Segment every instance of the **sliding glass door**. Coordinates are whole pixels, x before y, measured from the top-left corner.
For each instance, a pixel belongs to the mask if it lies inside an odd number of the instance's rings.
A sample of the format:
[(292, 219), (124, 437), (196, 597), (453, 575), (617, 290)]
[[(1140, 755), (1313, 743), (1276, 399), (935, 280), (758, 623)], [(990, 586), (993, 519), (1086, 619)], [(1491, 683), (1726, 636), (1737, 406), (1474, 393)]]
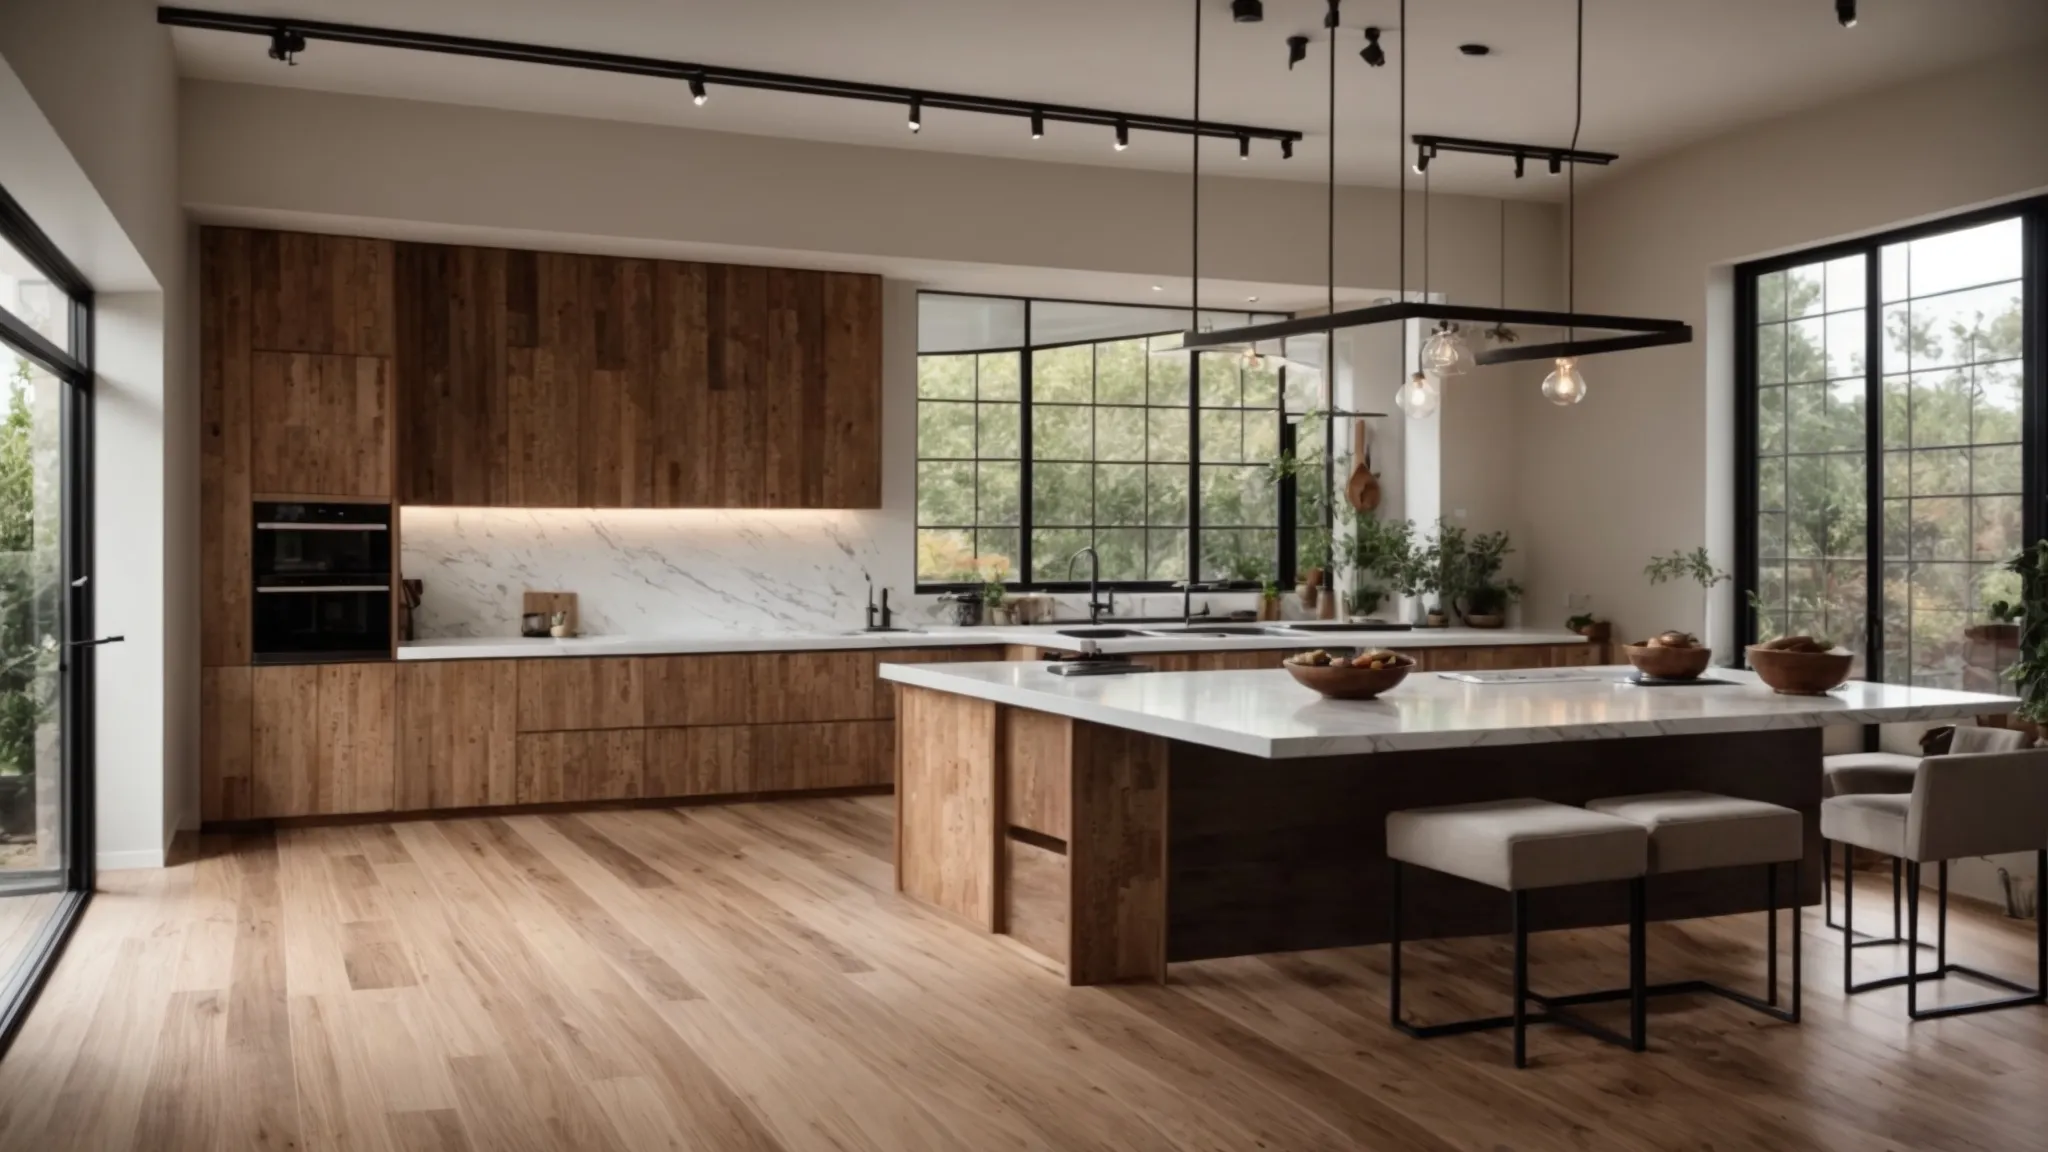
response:
[(90, 296), (83, 280), (0, 190), (0, 1044), (10, 1037), (91, 889), (89, 644), (90, 590), (85, 462), (89, 459)]
[(2016, 578), (2002, 566), (2043, 529), (2038, 436), (2029, 435), (2030, 419), (2039, 419), (2040, 289), (2044, 205), (2037, 202), (1746, 267), (1738, 282), (1742, 342), (1739, 578), (1757, 607), (1746, 615), (1751, 640), (1801, 633), (1825, 637), (1858, 653), (1856, 676), (1955, 689), (1994, 687), (2012, 659), (2016, 629), (1997, 615), (1998, 602), (2018, 600)]

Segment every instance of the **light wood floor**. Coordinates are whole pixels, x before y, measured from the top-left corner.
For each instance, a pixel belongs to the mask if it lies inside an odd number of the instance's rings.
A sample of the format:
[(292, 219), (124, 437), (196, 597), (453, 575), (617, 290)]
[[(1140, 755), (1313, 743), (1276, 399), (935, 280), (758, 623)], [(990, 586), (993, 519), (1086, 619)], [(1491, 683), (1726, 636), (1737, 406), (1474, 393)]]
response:
[[(1511, 1070), (1501, 1034), (1418, 1043), (1385, 1024), (1383, 947), (1177, 965), (1170, 986), (1068, 989), (1023, 952), (907, 903), (891, 891), (888, 798), (324, 828), (205, 840), (199, 861), (159, 872), (112, 873), (0, 1072), (0, 1149), (620, 1149), (973, 1149), (2038, 1149), (2048, 1118), (2048, 1010), (2030, 1009), (1909, 1026), (1897, 990), (1842, 999), (1835, 940), (1808, 914), (1807, 1023), (1795, 1029), (1706, 998), (1653, 1005), (1653, 1051), (1639, 1057), (1551, 1028), (1533, 1034), (1534, 1068)], [(1498, 1007), (1505, 942), (1479, 939), (1410, 952), (1411, 1004), (1437, 1018)], [(1660, 928), (1651, 944), (1652, 977), (1742, 977), (1761, 972), (1755, 919)], [(1538, 936), (1535, 983), (1606, 982), (1623, 968), (1613, 932)], [(2025, 975), (2027, 933), (1978, 910), (1957, 912), (1955, 956)]]

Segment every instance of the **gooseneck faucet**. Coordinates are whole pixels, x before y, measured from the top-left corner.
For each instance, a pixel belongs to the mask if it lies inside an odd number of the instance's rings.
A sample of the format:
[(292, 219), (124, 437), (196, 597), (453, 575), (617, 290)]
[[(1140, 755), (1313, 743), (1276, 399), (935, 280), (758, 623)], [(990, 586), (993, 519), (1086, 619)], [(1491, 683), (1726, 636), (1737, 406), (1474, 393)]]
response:
[[(1191, 581), (1180, 581), (1177, 586), (1183, 591), (1183, 624), (1191, 624), (1197, 614), (1192, 611), (1192, 592), (1197, 591), (1207, 592), (1217, 590), (1218, 586), (1213, 584), (1201, 584)], [(1200, 615), (1206, 617), (1210, 614), (1210, 606), (1206, 603)]]
[(886, 586), (882, 588), (879, 609), (879, 626), (877, 622), (878, 609), (875, 600), (873, 580), (868, 578), (868, 602), (866, 608), (866, 631), (894, 631), (891, 622), (892, 613), (888, 601), (889, 591)]
[(1090, 624), (1099, 624), (1102, 610), (1114, 611), (1113, 592), (1109, 602), (1098, 601), (1099, 575), (1099, 556), (1093, 546), (1088, 546), (1079, 550), (1070, 557), (1067, 576), (1070, 581), (1073, 576), (1074, 564), (1085, 554), (1090, 560), (1089, 586), (1087, 606)]

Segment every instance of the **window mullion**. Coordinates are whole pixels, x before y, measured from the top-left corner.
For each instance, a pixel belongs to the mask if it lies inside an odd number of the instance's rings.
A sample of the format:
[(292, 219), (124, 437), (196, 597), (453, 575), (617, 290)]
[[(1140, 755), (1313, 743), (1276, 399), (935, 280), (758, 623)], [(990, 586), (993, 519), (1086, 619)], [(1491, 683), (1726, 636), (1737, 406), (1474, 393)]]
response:
[(1873, 244), (1865, 250), (1865, 327), (1864, 331), (1866, 423), (1865, 434), (1866, 483), (1865, 488), (1865, 537), (1866, 579), (1865, 676), (1872, 681), (1884, 681), (1884, 541), (1883, 350), (1882, 249)]

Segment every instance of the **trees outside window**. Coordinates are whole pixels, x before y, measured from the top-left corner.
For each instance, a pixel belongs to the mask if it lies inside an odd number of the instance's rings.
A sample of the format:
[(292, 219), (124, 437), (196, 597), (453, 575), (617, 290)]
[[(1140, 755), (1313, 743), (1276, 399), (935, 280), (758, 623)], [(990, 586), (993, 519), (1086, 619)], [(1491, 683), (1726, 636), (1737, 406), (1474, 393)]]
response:
[(1743, 392), (1745, 555), (1738, 574), (1760, 605), (1749, 622), (1756, 639), (1802, 633), (1823, 636), (1858, 653), (1855, 675), (1893, 682), (1956, 688), (1994, 686), (2000, 659), (1980, 641), (1993, 602), (2019, 598), (2006, 562), (2040, 531), (2038, 493), (2027, 492), (2028, 456), (2040, 448), (2026, 436), (2025, 399), (2038, 372), (2027, 360), (2025, 251), (2040, 241), (2041, 207), (2032, 205), (1961, 225), (1878, 239), (1744, 269), (1740, 287), (1748, 345)]

